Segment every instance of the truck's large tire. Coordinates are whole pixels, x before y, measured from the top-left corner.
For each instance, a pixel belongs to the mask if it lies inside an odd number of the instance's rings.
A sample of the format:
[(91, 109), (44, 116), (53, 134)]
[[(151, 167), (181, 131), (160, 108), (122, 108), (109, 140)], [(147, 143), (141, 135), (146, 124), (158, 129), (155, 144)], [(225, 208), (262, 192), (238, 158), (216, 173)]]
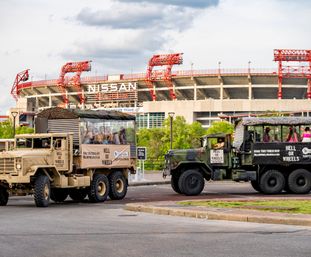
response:
[(262, 193), (261, 189), (260, 188), (258, 180), (253, 180), (255, 181), (250, 181), (253, 188), (255, 190), (258, 192)]
[(310, 171), (303, 169), (296, 169), (289, 174), (288, 179), (288, 188), (289, 188), (291, 192), (298, 194), (306, 194), (310, 192), (311, 188), (311, 175)]
[(281, 193), (285, 186), (285, 179), (283, 174), (277, 170), (276, 170), (270, 169), (272, 170), (268, 170), (260, 177), (260, 181), (259, 186), (261, 191), (266, 194), (276, 194)]
[(9, 195), (7, 189), (3, 187), (0, 187), (0, 206), (6, 206), (8, 202)]
[(180, 189), (178, 184), (180, 176), (180, 174), (178, 173), (176, 174), (172, 174), (171, 179), (171, 186), (174, 191), (179, 194), (183, 194), (182, 193)]
[(45, 175), (40, 175), (36, 178), (34, 186), (34, 197), (35, 203), (37, 207), (48, 207), (49, 203), (51, 190), (50, 189), (50, 183), (49, 178)]
[(77, 202), (81, 202), (86, 198), (87, 194), (87, 190), (83, 188), (81, 189), (72, 189), (69, 191), (69, 195), (72, 200)]
[(182, 194), (184, 194), (188, 196), (199, 195), (202, 191), (204, 187), (204, 177), (199, 171), (191, 169), (183, 172), (180, 176), (178, 184), (180, 190)]
[(68, 191), (67, 189), (59, 188), (52, 188), (51, 190), (50, 199), (54, 201), (55, 202), (64, 202), (65, 200), (68, 196)]
[(89, 199), (90, 201), (95, 203), (98, 202), (103, 202), (107, 199), (109, 191), (109, 182), (107, 177), (103, 174), (95, 174), (92, 181), (91, 182), (90, 188), (88, 194)]
[(119, 200), (123, 199), (126, 195), (127, 191), (127, 187), (128, 187), (126, 178), (125, 177), (121, 171), (116, 171), (118, 172), (113, 172), (109, 177), (109, 182), (110, 186), (109, 195), (110, 199), (115, 200)]

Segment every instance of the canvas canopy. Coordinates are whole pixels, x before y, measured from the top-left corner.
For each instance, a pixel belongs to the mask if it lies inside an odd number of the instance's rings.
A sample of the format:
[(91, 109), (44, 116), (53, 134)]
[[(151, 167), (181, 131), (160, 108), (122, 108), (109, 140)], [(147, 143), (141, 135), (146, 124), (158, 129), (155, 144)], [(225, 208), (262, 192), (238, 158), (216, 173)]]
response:
[(246, 117), (239, 120), (238, 119), (237, 123), (243, 123), (241, 124), (245, 126), (264, 125), (302, 125), (311, 124), (311, 117)]
[(56, 119), (73, 119), (80, 118), (97, 119), (118, 120), (135, 120), (135, 116), (129, 114), (116, 111), (96, 110), (86, 110), (70, 109), (66, 109), (58, 107), (53, 107), (55, 108), (51, 108), (44, 110), (37, 115), (38, 118), (45, 118), (49, 120)]

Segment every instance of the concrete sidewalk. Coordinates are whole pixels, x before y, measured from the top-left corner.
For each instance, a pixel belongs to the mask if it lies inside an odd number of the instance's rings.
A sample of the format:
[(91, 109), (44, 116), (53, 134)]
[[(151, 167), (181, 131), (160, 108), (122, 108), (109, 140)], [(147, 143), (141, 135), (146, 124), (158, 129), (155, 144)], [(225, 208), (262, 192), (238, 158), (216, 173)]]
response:
[(166, 184), (170, 184), (170, 177), (167, 177), (165, 180), (162, 175), (162, 171), (147, 171), (149, 172), (145, 172), (144, 176), (137, 174), (135, 177), (135, 175), (131, 175), (131, 178), (129, 178), (129, 186), (140, 186), (153, 185)]

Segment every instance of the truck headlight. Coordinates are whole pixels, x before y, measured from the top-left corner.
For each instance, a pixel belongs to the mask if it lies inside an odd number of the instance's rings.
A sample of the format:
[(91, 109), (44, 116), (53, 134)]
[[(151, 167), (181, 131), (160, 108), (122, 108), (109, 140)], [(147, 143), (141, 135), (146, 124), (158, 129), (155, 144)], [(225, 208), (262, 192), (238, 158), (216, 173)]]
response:
[(16, 165), (15, 166), (17, 170), (20, 170), (22, 167), (22, 159), (21, 158), (17, 158), (16, 161)]

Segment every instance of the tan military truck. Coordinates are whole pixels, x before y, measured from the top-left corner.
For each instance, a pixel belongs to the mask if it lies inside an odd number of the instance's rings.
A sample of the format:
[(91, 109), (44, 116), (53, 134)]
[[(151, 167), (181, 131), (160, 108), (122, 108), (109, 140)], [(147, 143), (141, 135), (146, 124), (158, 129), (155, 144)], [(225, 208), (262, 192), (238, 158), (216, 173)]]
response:
[(83, 111), (67, 110), (59, 108), (52, 108), (39, 113), (36, 120), (36, 134), (16, 135), (13, 150), (0, 152), (0, 205), (7, 205), (9, 195), (22, 195), (33, 194), (36, 206), (41, 207), (48, 207), (50, 199), (56, 202), (63, 202), (68, 196), (75, 201), (81, 201), (88, 197), (91, 202), (104, 202), (108, 196), (112, 199), (123, 199), (127, 193), (128, 179), (128, 173), (135, 173), (136, 168), (135, 117), (124, 113), (101, 111)]

